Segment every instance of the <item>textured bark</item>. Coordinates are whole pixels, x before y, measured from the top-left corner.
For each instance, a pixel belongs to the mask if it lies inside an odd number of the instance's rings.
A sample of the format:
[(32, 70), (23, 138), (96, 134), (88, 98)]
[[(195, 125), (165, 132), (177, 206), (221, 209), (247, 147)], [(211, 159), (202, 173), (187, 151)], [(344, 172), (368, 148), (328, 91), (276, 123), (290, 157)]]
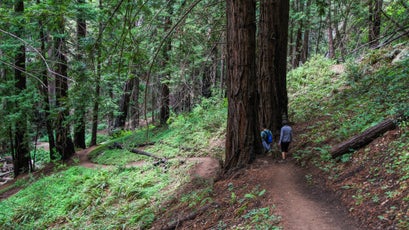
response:
[[(56, 62), (56, 103), (58, 110), (56, 125), (56, 148), (58, 152), (61, 156), (63, 160), (69, 159), (75, 152), (74, 145), (71, 137), (70, 130), (70, 125), (66, 118), (68, 118), (70, 109), (67, 102), (68, 94), (68, 75), (67, 77), (68, 70), (66, 52), (66, 47), (65, 40), (63, 36), (56, 36), (54, 39), (54, 47)], [(64, 33), (64, 19), (60, 14), (56, 23), (58, 29), (57, 33), (62, 34)]]
[[(29, 149), (27, 135), (27, 123), (26, 116), (21, 115), (17, 121), (15, 125), (14, 144), (15, 149), (13, 157), (14, 171), (14, 176), (17, 177), (21, 173), (25, 173), (29, 171), (31, 167)], [(26, 88), (26, 78), (25, 74), (26, 66), (25, 60), (26, 58), (25, 49), (25, 45), (21, 44), (18, 48), (15, 57), (15, 74), (14, 72), (15, 79), (16, 95), (19, 96), (19, 94), (23, 93)], [(15, 13), (19, 16), (23, 14), (24, 10), (24, 4), (23, 0), (19, 0), (15, 2)], [(18, 27), (17, 36), (21, 37), (24, 33), (22, 25)], [(20, 104), (15, 105), (18, 107), (23, 106)]]
[(258, 144), (259, 135), (257, 124), (258, 103), (256, 69), (255, 63), (256, 27), (255, 1), (241, 0), (227, 0), (227, 64), (227, 84), (228, 114), (226, 144), (226, 155), (224, 165), (225, 172), (239, 168), (251, 163), (254, 158), (256, 153), (261, 150)]
[[(43, 103), (45, 121), (44, 121), (46, 126), (49, 145), (50, 153), (50, 158), (55, 160), (55, 156), (51, 156), (56, 153), (54, 152), (55, 148), (55, 143), (54, 132), (52, 124), (51, 111), (50, 113), (51, 107), (49, 97), (49, 81), (48, 77), (49, 77), (46, 65), (45, 64), (41, 67), (43, 68), (42, 74), (42, 78), (43, 85), (39, 85), (40, 89), (39, 90), (42, 96)], [(44, 32), (43, 20), (44, 19), (40, 18), (39, 23), (39, 34), (41, 43), (40, 50), (41, 53), (44, 58), (46, 55), (46, 44), (48, 41), (47, 37)], [(37, 0), (37, 4), (40, 4), (40, 0)]]
[(334, 158), (341, 156), (346, 153), (356, 150), (366, 145), (372, 141), (379, 136), (388, 131), (396, 128), (396, 125), (393, 119), (386, 119), (378, 124), (366, 130), (362, 133), (355, 136), (346, 141), (339, 144), (340, 145), (334, 146), (331, 150), (331, 156)]
[(125, 84), (123, 90), (119, 104), (119, 115), (116, 117), (114, 127), (115, 128), (125, 129), (126, 119), (128, 116), (129, 109), (130, 105), (130, 100), (133, 88), (133, 83), (134, 83), (133, 79), (128, 79)]
[[(97, 62), (96, 72), (95, 85), (96, 83), (94, 94), (94, 103), (92, 113), (92, 124), (91, 137), (90, 146), (93, 146), (97, 144), (97, 134), (99, 118), (99, 100), (101, 88), (101, 78), (102, 80), (101, 71), (101, 64), (102, 66), (101, 59), (102, 59), (101, 54), (101, 42), (99, 39), (96, 44), (95, 51), (96, 49), (96, 64)], [(99, 24), (99, 34), (102, 34), (103, 26), (103, 25), (100, 21)], [(102, 0), (100, 0), (99, 3), (99, 9), (102, 10)]]
[[(169, 120), (170, 114), (170, 100), (169, 95), (170, 97), (170, 91), (168, 83), (168, 81), (170, 77), (168, 72), (164, 78), (166, 80), (161, 82), (161, 95), (160, 116), (160, 124), (162, 125), (166, 125), (168, 118)], [(171, 17), (173, 13), (173, 0), (169, 0), (168, 7), (168, 12), (169, 16), (166, 17), (165, 22), (165, 31), (168, 32), (171, 28), (172, 24), (172, 20)], [(163, 50), (164, 54), (164, 68), (166, 68), (166, 65), (169, 63), (170, 59), (169, 53), (171, 52), (171, 47), (172, 49), (170, 37), (166, 42), (166, 45)]]
[[(86, 113), (86, 106), (84, 100), (78, 100), (76, 104), (75, 112), (76, 122), (74, 129), (74, 146), (80, 148), (85, 149), (86, 147), (85, 139)], [(86, 36), (87, 30), (86, 21), (84, 17), (84, 12), (82, 12), (81, 7), (85, 4), (85, 0), (78, 0), (77, 2), (79, 5), (79, 11), (77, 17), (77, 53), (76, 57), (78, 62), (84, 63), (85, 61), (83, 53), (84, 53), (82, 46), (82, 41)], [(85, 68), (80, 67), (80, 69), (78, 69), (78, 73), (79, 77), (78, 77), (77, 81), (84, 82), (86, 78), (85, 74)], [(79, 94), (85, 94), (81, 88)]]

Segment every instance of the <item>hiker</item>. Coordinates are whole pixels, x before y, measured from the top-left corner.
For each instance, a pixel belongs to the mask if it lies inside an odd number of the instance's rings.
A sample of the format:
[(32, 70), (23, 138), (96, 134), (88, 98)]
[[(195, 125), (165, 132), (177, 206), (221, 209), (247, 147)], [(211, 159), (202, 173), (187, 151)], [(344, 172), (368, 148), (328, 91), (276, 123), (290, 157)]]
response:
[(284, 120), (283, 123), (283, 125), (280, 131), (280, 138), (278, 144), (281, 148), (282, 155), (282, 159), (283, 161), (286, 160), (286, 156), (288, 152), (289, 146), (292, 140), (292, 129), (288, 124), (288, 122)]
[(267, 153), (271, 151), (272, 135), (271, 131), (268, 129), (264, 127), (261, 133), (261, 137), (264, 150), (265, 153)]

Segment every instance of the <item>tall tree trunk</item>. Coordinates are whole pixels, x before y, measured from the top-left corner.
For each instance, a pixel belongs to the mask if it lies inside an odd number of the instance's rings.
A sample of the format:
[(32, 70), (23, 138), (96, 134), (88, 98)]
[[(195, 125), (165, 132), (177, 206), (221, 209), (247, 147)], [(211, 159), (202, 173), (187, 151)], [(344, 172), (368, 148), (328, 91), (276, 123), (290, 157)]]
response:
[(381, 29), (381, 18), (382, 12), (383, 0), (368, 0), (369, 6), (369, 28), (368, 41), (371, 47), (377, 47), (379, 44), (379, 40)]
[(279, 1), (262, 0), (260, 4), (259, 32), (258, 37), (258, 46), (259, 53), (258, 58), (259, 62), (258, 69), (258, 87), (260, 107), (259, 112), (259, 117), (258, 119), (259, 123), (258, 127), (266, 127), (274, 131), (279, 125), (280, 112), (278, 108), (278, 94), (276, 85), (278, 82), (278, 77), (275, 70), (276, 59), (281, 58), (276, 56), (278, 47), (279, 33), (279, 25), (280, 21), (279, 17), (276, 13), (275, 8), (279, 7)]
[[(90, 146), (98, 145), (97, 144), (97, 136), (99, 117), (99, 107), (100, 99), (99, 101), (100, 96), (101, 86), (101, 64), (102, 66), (101, 59), (102, 61), (101, 52), (101, 47), (102, 43), (99, 39), (95, 45), (96, 55), (96, 71), (95, 82), (94, 101), (92, 113), (92, 122), (91, 137)], [(99, 33), (101, 37), (102, 35), (103, 26), (102, 22), (99, 22)], [(102, 0), (99, 0), (99, 8), (102, 12), (103, 9), (102, 4)]]
[(276, 119), (280, 127), (283, 119), (288, 120), (288, 105), (287, 82), (287, 56), (288, 34), (289, 12), (289, 0), (279, 0), (279, 6), (275, 7), (274, 10), (275, 14), (279, 16), (274, 18), (279, 21), (278, 25), (277, 40), (277, 47), (275, 50), (275, 56), (278, 57), (274, 59), (275, 73), (274, 71), (275, 81), (275, 85), (277, 94), (278, 104), (278, 109), (280, 112), (280, 116)]
[(86, 74), (85, 63), (84, 54), (83, 56), (84, 51), (82, 43), (86, 36), (87, 31), (86, 22), (82, 8), (85, 3), (85, 0), (77, 0), (79, 7), (77, 18), (77, 62), (81, 63), (77, 71), (79, 75), (77, 81), (78, 82), (77, 87), (79, 88), (79, 92), (80, 98), (75, 105), (76, 106), (75, 111), (75, 115), (74, 138), (74, 143), (75, 147), (86, 149), (85, 136), (85, 130), (86, 126), (85, 122), (86, 116), (86, 103), (84, 99), (87, 92), (82, 87), (86, 80)]
[[(27, 135), (27, 119), (22, 108), (19, 112), (21, 114), (17, 121), (15, 125), (14, 144), (15, 149), (13, 157), (14, 171), (15, 177), (22, 173), (28, 172), (31, 168), (30, 154)], [(22, 97), (26, 88), (26, 81), (25, 70), (26, 72), (25, 61), (26, 57), (25, 50), (25, 45), (21, 44), (18, 48), (16, 53), (15, 60), (15, 79), (16, 95), (20, 96)], [(19, 17), (24, 13), (24, 0), (17, 0), (14, 7), (16, 15)], [(20, 21), (16, 35), (22, 37), (24, 34), (23, 27), (24, 23)], [(15, 105), (18, 107), (23, 107), (24, 101)]]
[[(44, 85), (40, 85), (40, 91), (44, 105), (44, 114), (47, 133), (49, 146), (50, 156), (51, 159), (56, 159), (55, 152), (55, 140), (53, 127), (52, 125), (51, 110), (49, 90), (49, 81), (48, 77), (49, 77), (48, 71), (46, 66), (44, 63), (43, 67), (42, 76), (42, 81)], [(46, 47), (46, 43), (48, 42), (48, 38), (44, 32), (43, 20), (44, 19), (40, 18), (39, 23), (39, 28), (40, 30), (39, 34), (41, 43), (40, 50), (43, 57), (45, 57), (47, 52)], [(37, 4), (41, 4), (40, 0), (37, 0)]]
[(305, 13), (306, 17), (303, 24), (304, 24), (304, 32), (301, 57), (301, 62), (304, 63), (307, 61), (309, 54), (309, 47), (310, 23), (310, 16), (311, 18), (310, 12), (311, 4), (311, 0), (307, 0), (306, 2), (305, 9)]
[(133, 88), (133, 83), (134, 83), (133, 79), (128, 79), (125, 84), (124, 87), (123, 93), (120, 100), (119, 105), (119, 114), (116, 118), (115, 121), (114, 128), (119, 128), (123, 129), (125, 128), (126, 120), (127, 119), (130, 105), (130, 100)]
[(328, 40), (328, 58), (333, 59), (335, 56), (335, 52), (333, 35), (332, 18), (332, 4), (331, 0), (328, 0), (328, 6), (329, 4), (327, 15), (327, 22), (328, 30), (327, 28)]
[[(56, 148), (58, 152), (61, 156), (63, 160), (66, 160), (72, 156), (75, 152), (74, 145), (71, 137), (70, 130), (70, 125), (68, 119), (70, 109), (67, 102), (68, 100), (68, 75), (67, 77), (68, 70), (66, 52), (66, 47), (65, 40), (64, 36), (54, 36), (54, 47), (56, 62), (57, 62), (56, 69), (56, 105), (58, 109), (57, 119), (56, 124)], [(62, 13), (56, 17), (58, 17), (56, 22), (58, 34), (64, 34), (65, 31), (64, 26), (64, 19)], [(62, 3), (57, 0), (56, 5), (60, 5)]]
[(131, 109), (130, 107), (132, 129), (136, 129), (139, 125), (140, 116), (139, 103), (139, 97), (140, 93), (139, 89), (140, 85), (140, 81), (139, 77), (135, 76), (133, 80), (134, 81), (133, 86), (131, 100), (132, 98)]
[(226, 0), (227, 6), (227, 51), (228, 81), (227, 81), (228, 114), (226, 144), (226, 155), (224, 165), (225, 172), (238, 168), (243, 167), (249, 163), (251, 163), (259, 149), (259, 133), (257, 125), (258, 97), (257, 93), (256, 62), (255, 46), (256, 44), (256, 5), (255, 1), (241, 0)]
[[(168, 118), (169, 120), (170, 112), (170, 98), (169, 100), (170, 92), (169, 85), (168, 81), (170, 77), (170, 73), (166, 71), (165, 77), (164, 75), (163, 80), (161, 80), (161, 95), (160, 116), (160, 124), (162, 125), (166, 125)], [(165, 19), (165, 26), (164, 30), (166, 33), (171, 29), (172, 23), (173, 8), (174, 2), (173, 0), (169, 0), (168, 7), (168, 15)], [(170, 59), (169, 54), (171, 50), (171, 42), (170, 38), (167, 38), (166, 44), (163, 51), (164, 57), (164, 61), (163, 65), (165, 66), (169, 64)]]

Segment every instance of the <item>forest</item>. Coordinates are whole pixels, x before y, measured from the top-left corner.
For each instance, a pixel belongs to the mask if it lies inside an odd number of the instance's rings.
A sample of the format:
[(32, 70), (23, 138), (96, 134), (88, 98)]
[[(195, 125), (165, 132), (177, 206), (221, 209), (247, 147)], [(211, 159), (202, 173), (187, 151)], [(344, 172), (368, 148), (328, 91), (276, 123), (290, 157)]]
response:
[[(409, 229), (408, 199), (409, 171), (408, 133), (409, 103), (408, 76), (409, 0), (264, 0), (256, 1), (234, 0), (87, 0), (1, 0), (0, 5), (0, 184), (0, 226), (5, 229), (291, 229), (310, 224), (318, 229), (336, 226), (341, 229)], [(297, 185), (303, 184), (320, 191), (317, 200), (329, 200), (323, 206), (334, 207), (333, 200), (321, 198), (334, 197), (346, 209), (333, 214), (338, 223), (308, 221), (301, 216), (298, 224), (293, 221), (299, 214), (280, 203), (274, 177), (284, 170)], [(284, 165), (277, 162), (278, 147), (273, 147), (272, 155), (263, 154), (260, 132), (262, 127), (269, 127), (273, 133), (274, 143), (278, 141), (281, 125), (288, 121), (294, 128), (295, 140), (291, 145), (289, 161)], [(294, 203), (293, 209), (302, 209)]]

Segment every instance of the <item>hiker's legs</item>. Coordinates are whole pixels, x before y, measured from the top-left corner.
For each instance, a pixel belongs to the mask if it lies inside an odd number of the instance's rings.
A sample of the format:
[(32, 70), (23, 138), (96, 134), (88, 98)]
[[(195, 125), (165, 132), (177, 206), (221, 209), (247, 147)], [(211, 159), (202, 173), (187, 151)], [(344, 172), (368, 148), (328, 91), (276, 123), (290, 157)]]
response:
[(282, 160), (285, 160), (286, 158), (286, 156), (288, 152), (289, 144), (291, 143), (287, 142), (281, 142), (281, 148), (282, 152), (281, 150), (282, 154)]
[(268, 152), (270, 149), (270, 145), (265, 142), (267, 141), (262, 140), (262, 142), (265, 152)]

